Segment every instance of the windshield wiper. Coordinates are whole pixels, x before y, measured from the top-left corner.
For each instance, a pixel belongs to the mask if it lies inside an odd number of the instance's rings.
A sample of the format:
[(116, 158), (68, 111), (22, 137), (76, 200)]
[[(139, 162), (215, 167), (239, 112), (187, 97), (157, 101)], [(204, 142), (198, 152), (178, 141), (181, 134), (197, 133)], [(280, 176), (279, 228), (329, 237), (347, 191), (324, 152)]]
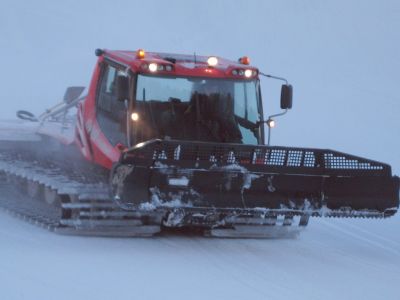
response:
[(254, 131), (258, 129), (260, 125), (259, 126), (259, 122), (254, 123), (245, 118), (235, 115), (235, 117), (240, 126), (241, 126), (247, 129)]

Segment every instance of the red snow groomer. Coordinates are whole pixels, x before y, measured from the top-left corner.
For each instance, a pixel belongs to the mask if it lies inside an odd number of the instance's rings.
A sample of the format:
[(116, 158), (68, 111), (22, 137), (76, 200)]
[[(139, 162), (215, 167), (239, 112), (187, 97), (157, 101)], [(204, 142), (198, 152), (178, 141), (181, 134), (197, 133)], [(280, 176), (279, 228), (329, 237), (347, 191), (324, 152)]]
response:
[[(18, 111), (18, 117), (34, 121), (34, 138), (28, 141), (2, 143), (0, 167), (5, 180), (22, 184), (25, 190), (23, 200), (1, 204), (7, 207), (61, 232), (110, 235), (151, 235), (165, 228), (183, 228), (198, 229), (208, 235), (226, 237), (269, 237), (290, 234), (307, 225), (309, 216), (357, 217), (389, 217), (397, 211), (399, 203), (399, 178), (392, 175), (390, 165), (331, 150), (283, 147), (265, 145), (264, 123), (271, 129), (274, 119), (264, 120), (259, 75), (285, 80), (261, 72), (250, 65), (247, 57), (240, 58), (238, 62), (216, 57), (135, 51), (111, 51), (97, 49), (98, 61), (86, 96), (80, 98), (83, 88), (77, 87), (68, 88), (62, 103), (37, 117), (27, 111)], [(286, 81), (281, 90), (281, 107), (285, 112), (292, 107), (292, 88)]]

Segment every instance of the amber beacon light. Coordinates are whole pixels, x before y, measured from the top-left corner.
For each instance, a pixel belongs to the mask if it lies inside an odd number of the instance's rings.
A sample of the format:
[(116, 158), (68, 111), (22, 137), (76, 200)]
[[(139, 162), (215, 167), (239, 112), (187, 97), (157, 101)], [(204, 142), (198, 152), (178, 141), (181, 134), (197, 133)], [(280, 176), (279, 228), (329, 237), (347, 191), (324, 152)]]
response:
[(145, 51), (142, 49), (138, 49), (136, 53), (136, 57), (139, 59), (143, 59), (145, 56)]

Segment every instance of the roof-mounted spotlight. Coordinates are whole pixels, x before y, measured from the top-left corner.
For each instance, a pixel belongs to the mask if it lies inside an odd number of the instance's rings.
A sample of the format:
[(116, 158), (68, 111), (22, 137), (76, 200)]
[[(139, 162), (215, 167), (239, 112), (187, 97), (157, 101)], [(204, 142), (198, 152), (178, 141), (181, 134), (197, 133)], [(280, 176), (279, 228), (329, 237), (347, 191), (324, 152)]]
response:
[(213, 56), (210, 56), (207, 60), (208, 65), (211, 67), (213, 67), (217, 65), (218, 64), (218, 60), (217, 57)]

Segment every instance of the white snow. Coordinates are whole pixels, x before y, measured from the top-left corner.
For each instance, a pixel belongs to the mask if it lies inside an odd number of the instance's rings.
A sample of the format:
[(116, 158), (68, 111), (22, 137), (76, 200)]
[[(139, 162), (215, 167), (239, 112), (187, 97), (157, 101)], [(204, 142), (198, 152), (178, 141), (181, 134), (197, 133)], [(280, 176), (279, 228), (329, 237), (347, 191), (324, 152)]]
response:
[(400, 274), (400, 237), (398, 233), (400, 222), (399, 216), (387, 220), (345, 219), (312, 219), (309, 226), (297, 239), (275, 240), (218, 239), (184, 236), (171, 236), (141, 239), (93, 238), (56, 235), (0, 212), (0, 298), (5, 299), (189, 299), (387, 299), (398, 299)]
[(40, 141), (40, 136), (36, 134), (38, 127), (38, 123), (31, 122), (27, 121), (13, 120), (0, 120), (0, 141)]
[[(95, 62), (94, 48), (128, 49), (217, 55), (234, 59), (247, 54), (263, 72), (286, 77), (294, 87), (294, 107), (285, 117), (277, 118), (272, 137), (272, 145), (326, 148), (346, 152), (391, 164), (395, 173), (400, 174), (400, 121), (400, 100), (398, 90), (400, 63), (400, 5), (397, 0), (371, 1), (306, 0), (302, 1), (231, 1), (227, 0), (199, 1), (176, 0), (162, 1), (98, 1), (4, 0), (0, 2), (1, 106), (0, 117), (10, 119), (18, 109), (30, 110), (37, 115), (60, 101), (67, 85), (88, 85)], [(352, 219), (311, 219), (309, 226), (297, 239), (275, 240), (210, 239), (187, 236), (171, 236), (148, 239), (117, 239), (58, 236), (0, 212), (0, 299), (286, 299), (399, 299), (400, 265), (400, 215), (386, 220)], [(263, 79), (262, 92), (267, 116), (279, 112), (279, 83)]]

